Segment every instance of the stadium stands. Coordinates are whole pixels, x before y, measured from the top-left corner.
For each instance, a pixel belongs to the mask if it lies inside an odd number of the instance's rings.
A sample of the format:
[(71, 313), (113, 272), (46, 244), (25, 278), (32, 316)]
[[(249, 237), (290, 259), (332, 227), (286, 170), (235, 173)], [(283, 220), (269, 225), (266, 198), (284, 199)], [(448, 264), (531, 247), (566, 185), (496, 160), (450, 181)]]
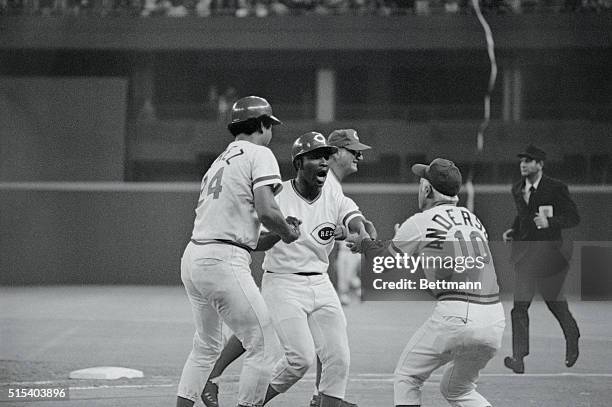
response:
[[(193, 16), (197, 17), (226, 16), (246, 17), (250, 16), (263, 17), (285, 15), (317, 14), (322, 15), (379, 15), (384, 16), (414, 14), (418, 15), (467, 13), (471, 12), (470, 0), (0, 0), (0, 15), (39, 15), (43, 16), (64, 15), (92, 15), (101, 16), (184, 17)], [(481, 0), (481, 6), (485, 12), (496, 13), (570, 12), (581, 11), (599, 12), (610, 10), (612, 6), (612, 0)]]

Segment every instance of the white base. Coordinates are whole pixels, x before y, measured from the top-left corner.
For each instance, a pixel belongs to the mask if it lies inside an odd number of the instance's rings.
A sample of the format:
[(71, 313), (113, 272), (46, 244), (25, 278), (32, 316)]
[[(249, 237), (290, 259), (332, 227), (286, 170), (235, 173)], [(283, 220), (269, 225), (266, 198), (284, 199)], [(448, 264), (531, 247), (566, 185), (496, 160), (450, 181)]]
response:
[(72, 371), (69, 375), (69, 379), (86, 379), (109, 380), (113, 380), (121, 378), (143, 378), (143, 372), (138, 370), (120, 367), (100, 366), (102, 367), (94, 367)]

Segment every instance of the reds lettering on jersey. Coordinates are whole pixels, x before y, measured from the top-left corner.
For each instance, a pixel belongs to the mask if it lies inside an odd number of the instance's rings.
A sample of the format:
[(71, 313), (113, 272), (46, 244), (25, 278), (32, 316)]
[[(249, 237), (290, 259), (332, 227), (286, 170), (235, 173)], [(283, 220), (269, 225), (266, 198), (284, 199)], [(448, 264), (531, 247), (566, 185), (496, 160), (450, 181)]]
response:
[(343, 195), (341, 191), (325, 183), (318, 198), (310, 202), (298, 194), (292, 180), (283, 182), (283, 188), (276, 198), (282, 212), (288, 216), (293, 216), (302, 220), (300, 237), (294, 242), (288, 245), (281, 241), (266, 252), (262, 269), (276, 273), (294, 273), (303, 272), (326, 273), (329, 265), (329, 255), (333, 248), (334, 242), (334, 231), (337, 225), (345, 225), (348, 229), (348, 224), (355, 216), (362, 216), (358, 207), (353, 200)]
[(266, 185), (271, 185), (276, 195), (282, 189), (280, 173), (277, 161), (270, 149), (244, 140), (240, 140), (230, 143), (224, 152), (220, 154), (205, 174), (202, 180), (192, 235), (192, 239), (199, 241), (220, 240), (228, 240), (254, 249), (257, 244), (261, 224), (255, 210), (253, 190)]

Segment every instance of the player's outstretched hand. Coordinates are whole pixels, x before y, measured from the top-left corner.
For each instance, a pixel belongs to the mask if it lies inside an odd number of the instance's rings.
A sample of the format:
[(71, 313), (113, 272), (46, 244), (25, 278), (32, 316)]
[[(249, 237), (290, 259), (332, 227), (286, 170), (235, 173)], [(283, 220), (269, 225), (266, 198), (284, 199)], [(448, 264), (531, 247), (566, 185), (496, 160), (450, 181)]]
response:
[(347, 230), (344, 226), (340, 225), (339, 225), (335, 228), (334, 232), (334, 236), (335, 240), (340, 241), (344, 240), (347, 238), (348, 234)]
[(363, 223), (364, 223), (365, 230), (368, 234), (370, 238), (374, 240), (378, 238), (377, 230), (372, 222), (366, 219)]
[(359, 234), (350, 234), (347, 238), (347, 248), (348, 246), (352, 253), (362, 253), (361, 248), (361, 243), (365, 238), (369, 238), (369, 235), (364, 231), (366, 230), (362, 229)]
[(295, 217), (291, 216), (287, 216), (286, 218), (286, 222), (290, 225), (295, 227), (299, 227), (302, 223), (303, 222), (299, 219)]

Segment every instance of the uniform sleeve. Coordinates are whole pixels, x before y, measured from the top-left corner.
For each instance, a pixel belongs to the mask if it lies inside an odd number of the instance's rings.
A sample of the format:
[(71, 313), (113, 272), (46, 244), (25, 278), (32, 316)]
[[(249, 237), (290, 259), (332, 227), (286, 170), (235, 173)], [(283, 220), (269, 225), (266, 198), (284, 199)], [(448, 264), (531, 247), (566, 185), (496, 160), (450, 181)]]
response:
[(252, 157), (252, 189), (254, 190), (262, 186), (271, 185), (275, 195), (279, 193), (282, 188), (280, 172), (277, 160), (271, 150), (265, 147), (263, 147), (256, 150), (254, 155)]
[(347, 197), (342, 194), (339, 198), (340, 205), (340, 209), (338, 218), (336, 222), (337, 225), (344, 225), (348, 230), (348, 225), (352, 219), (359, 216), (363, 217), (357, 205), (352, 199)]
[[(260, 227), (260, 235), (263, 233), (269, 233), (270, 231), (265, 225), (261, 224)], [(280, 205), (281, 199), (282, 194), (277, 194), (275, 197), (275, 199), (276, 203)], [(283, 188), (282, 183), (279, 189), (279, 190), (279, 193), (282, 188)]]
[(391, 249), (392, 249), (399, 253), (405, 253), (412, 256), (418, 249), (420, 240), (423, 236), (415, 218), (411, 217), (402, 224), (397, 231), (391, 243)]

